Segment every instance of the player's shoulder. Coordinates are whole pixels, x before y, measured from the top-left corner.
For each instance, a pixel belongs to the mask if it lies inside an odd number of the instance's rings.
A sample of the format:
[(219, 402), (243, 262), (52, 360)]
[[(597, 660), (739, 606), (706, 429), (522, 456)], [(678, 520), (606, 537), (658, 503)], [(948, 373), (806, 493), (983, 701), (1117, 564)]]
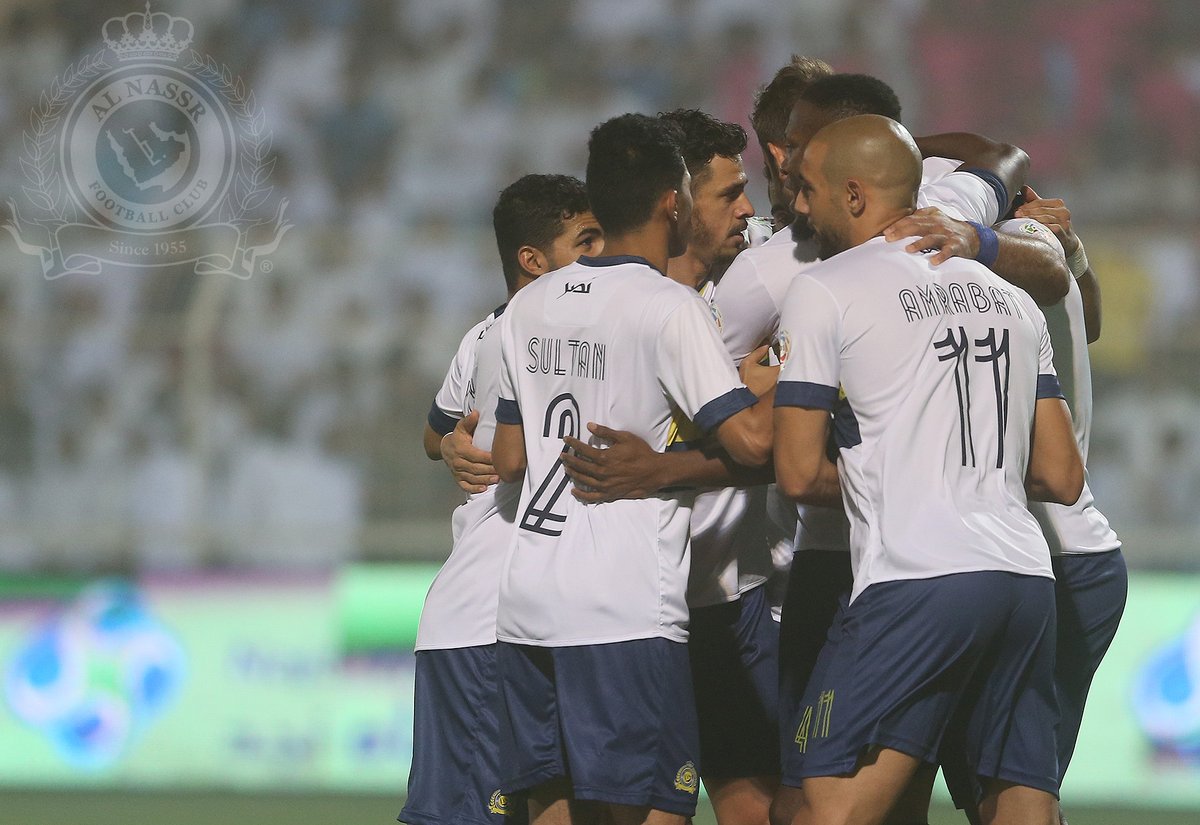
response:
[(798, 257), (798, 243), (793, 236), (790, 227), (785, 227), (775, 233), (763, 244), (745, 249), (737, 255), (722, 277), (722, 283), (741, 284), (757, 281), (769, 286), (777, 281), (788, 281), (809, 264)]

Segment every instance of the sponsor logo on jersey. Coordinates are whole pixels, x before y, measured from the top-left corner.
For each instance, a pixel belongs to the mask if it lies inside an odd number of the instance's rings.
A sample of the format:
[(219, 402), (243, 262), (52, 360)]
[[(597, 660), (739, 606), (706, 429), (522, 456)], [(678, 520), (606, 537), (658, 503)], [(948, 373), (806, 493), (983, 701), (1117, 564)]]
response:
[(508, 797), (498, 789), (492, 793), (488, 803), (488, 809), (490, 813), (501, 815), (508, 815), (510, 812)]
[(564, 295), (569, 293), (582, 294), (590, 294), (591, 284), (589, 283), (579, 283), (573, 284), (569, 282), (565, 284)]
[(676, 790), (684, 791), (690, 794), (696, 794), (698, 787), (698, 773), (694, 764), (692, 761), (687, 761), (676, 773), (674, 785)]

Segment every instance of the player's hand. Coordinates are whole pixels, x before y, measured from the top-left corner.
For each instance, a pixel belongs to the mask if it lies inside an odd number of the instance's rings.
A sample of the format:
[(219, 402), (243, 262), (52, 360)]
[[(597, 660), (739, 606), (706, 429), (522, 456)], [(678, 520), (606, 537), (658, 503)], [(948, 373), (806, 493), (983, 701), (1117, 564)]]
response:
[(591, 446), (573, 437), (565, 437), (564, 441), (571, 450), (561, 455), (565, 470), (574, 483), (572, 493), (579, 500), (588, 503), (596, 503), (645, 498), (655, 493), (659, 486), (655, 478), (659, 454), (637, 435), (626, 431), (619, 431), (594, 423), (588, 423), (590, 433), (610, 443), (607, 448)]
[(770, 345), (765, 345), (758, 348), (744, 358), (739, 368), (739, 376), (744, 384), (754, 393), (756, 397), (761, 397), (771, 390), (777, 382), (780, 369), (779, 365), (771, 366), (767, 363), (770, 350)]
[(473, 436), (479, 420), (479, 411), (474, 411), (460, 420), (453, 431), (441, 439), (440, 448), (443, 460), (448, 466), (455, 481), (461, 489), (468, 493), (477, 493), (484, 492), (488, 486), (498, 483), (499, 478), (493, 465), (491, 453), (476, 447), (473, 443)]
[(1034, 220), (1052, 230), (1062, 245), (1065, 255), (1069, 258), (1079, 247), (1080, 241), (1072, 228), (1070, 211), (1061, 198), (1046, 199), (1041, 197), (1028, 185), (1021, 190), (1025, 203), (1013, 212), (1015, 217)]
[(918, 239), (905, 246), (906, 251), (914, 253), (926, 250), (939, 250), (929, 260), (931, 264), (937, 265), (953, 257), (974, 259), (979, 251), (979, 236), (969, 223), (951, 218), (935, 207), (928, 207), (918, 210), (890, 225), (884, 232), (884, 237), (889, 243), (915, 235)]

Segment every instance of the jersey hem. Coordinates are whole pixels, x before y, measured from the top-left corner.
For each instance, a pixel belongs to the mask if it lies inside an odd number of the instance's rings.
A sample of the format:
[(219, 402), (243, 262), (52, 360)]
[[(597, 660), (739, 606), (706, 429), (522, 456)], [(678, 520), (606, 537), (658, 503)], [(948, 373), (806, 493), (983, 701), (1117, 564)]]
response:
[(647, 639), (662, 638), (672, 642), (687, 643), (688, 633), (684, 630), (680, 636), (664, 632), (652, 633), (638, 632), (628, 636), (608, 637), (599, 637), (582, 639), (562, 640), (528, 639), (505, 634), (497, 633), (497, 641), (506, 643), (550, 648), (610, 644)]

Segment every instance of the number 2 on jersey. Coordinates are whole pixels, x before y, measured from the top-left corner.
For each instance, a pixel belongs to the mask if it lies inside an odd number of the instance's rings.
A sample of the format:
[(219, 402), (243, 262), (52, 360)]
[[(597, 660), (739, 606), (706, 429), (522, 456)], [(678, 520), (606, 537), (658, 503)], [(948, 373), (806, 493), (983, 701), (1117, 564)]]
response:
[[(533, 495), (520, 520), (520, 528), (549, 536), (560, 536), (563, 530), (554, 528), (566, 521), (565, 507), (560, 510), (555, 509), (570, 482), (559, 457), (555, 462)], [(556, 437), (560, 439), (567, 436), (578, 438), (581, 431), (579, 405), (570, 393), (563, 393), (552, 400), (547, 407), (541, 435), (545, 438)], [(563, 453), (568, 449), (564, 444)]]
[[(961, 458), (962, 466), (976, 466), (976, 460), (970, 413), (971, 407), (970, 362), (990, 363), (995, 395), (997, 424), (996, 469), (1002, 469), (1004, 462), (1004, 441), (1007, 427), (1009, 386), (1011, 367), (1008, 329), (1002, 329), (999, 339), (995, 328), (990, 328), (983, 338), (971, 340), (963, 327), (959, 326), (957, 330), (948, 328), (946, 337), (934, 343), (934, 349), (940, 351), (937, 356), (939, 361), (955, 360), (954, 377), (959, 405)], [(971, 347), (972, 343), (977, 352), (972, 359)]]

